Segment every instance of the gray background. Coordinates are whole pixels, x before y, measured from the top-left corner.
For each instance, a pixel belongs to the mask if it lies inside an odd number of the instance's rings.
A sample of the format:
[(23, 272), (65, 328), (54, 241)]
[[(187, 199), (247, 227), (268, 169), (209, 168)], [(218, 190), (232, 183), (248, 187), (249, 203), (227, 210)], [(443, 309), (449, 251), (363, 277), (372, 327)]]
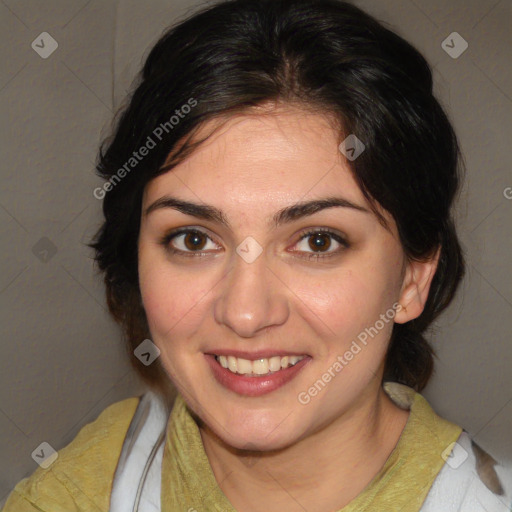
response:
[[(83, 425), (93, 420), (109, 404), (142, 391), (141, 385), (125, 361), (119, 330), (107, 314), (101, 281), (95, 274), (90, 251), (85, 245), (100, 224), (100, 203), (91, 192), (102, 183), (93, 173), (98, 145), (148, 51), (168, 25), (194, 8), (200, 2), (167, 0), (70, 1), (0, 0), (0, 26), (4, 39), (0, 49), (2, 71), (0, 77), (2, 189), (0, 199), (0, 225), (3, 260), (0, 281), (2, 343), (0, 401), (0, 506), (14, 485), (37, 467), (30, 454), (44, 440), (58, 450), (71, 441)], [(439, 355), (436, 375), (424, 394), (439, 414), (467, 429), (496, 459), (512, 461), (512, 350), (511, 337), (512, 317), (511, 220), (512, 202), (503, 193), (512, 183), (510, 150), (512, 110), (511, 35), (512, 7), (510, 0), (360, 0), (357, 4), (388, 24), (422, 51), (434, 68), (436, 90), (459, 135), (469, 174), (458, 205), (458, 223), (468, 259), (468, 273), (457, 299), (439, 323), (432, 341)], [(45, 30), (58, 42), (58, 48), (47, 60), (40, 57), (30, 45)], [(455, 30), (469, 43), (469, 48), (455, 60), (440, 45)]]

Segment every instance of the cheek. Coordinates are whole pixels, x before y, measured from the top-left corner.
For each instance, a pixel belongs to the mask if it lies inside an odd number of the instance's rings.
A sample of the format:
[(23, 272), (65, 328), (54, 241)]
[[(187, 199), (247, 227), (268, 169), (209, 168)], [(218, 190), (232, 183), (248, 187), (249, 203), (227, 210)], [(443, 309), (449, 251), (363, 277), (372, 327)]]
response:
[[(334, 352), (338, 353), (350, 348), (353, 341), (359, 342), (362, 347), (372, 344), (375, 350), (382, 353), (392, 332), (394, 312), (392, 307), (396, 299), (396, 284), (392, 272), (386, 271), (379, 265), (365, 265), (360, 268), (333, 273), (327, 277), (304, 280), (293, 291), (301, 300), (296, 303), (301, 304), (302, 312), (319, 337), (333, 341), (325, 346), (324, 356), (329, 352), (331, 358)], [(388, 316), (383, 322), (379, 319), (387, 312)]]
[(324, 276), (301, 281), (294, 291), (304, 304), (319, 320), (323, 320), (331, 330), (337, 332), (359, 323), (379, 309), (381, 292), (369, 278), (363, 278), (357, 273), (353, 271), (340, 271)]
[(168, 336), (177, 332), (189, 329), (201, 307), (201, 298), (204, 294), (203, 288), (197, 280), (187, 278), (185, 273), (172, 271), (168, 265), (160, 265), (155, 257), (151, 264), (146, 265), (143, 258), (139, 266), (139, 282), (143, 304), (150, 329), (154, 337)]

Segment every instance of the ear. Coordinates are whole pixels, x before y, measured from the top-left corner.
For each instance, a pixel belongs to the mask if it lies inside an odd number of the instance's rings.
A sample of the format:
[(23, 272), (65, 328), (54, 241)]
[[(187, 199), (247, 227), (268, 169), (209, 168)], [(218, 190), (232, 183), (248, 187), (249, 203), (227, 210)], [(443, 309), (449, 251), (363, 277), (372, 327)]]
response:
[(406, 268), (398, 303), (403, 307), (398, 309), (394, 319), (396, 323), (405, 323), (420, 316), (425, 306), (428, 296), (432, 280), (436, 271), (441, 250), (440, 245), (433, 255), (425, 261), (407, 261)]

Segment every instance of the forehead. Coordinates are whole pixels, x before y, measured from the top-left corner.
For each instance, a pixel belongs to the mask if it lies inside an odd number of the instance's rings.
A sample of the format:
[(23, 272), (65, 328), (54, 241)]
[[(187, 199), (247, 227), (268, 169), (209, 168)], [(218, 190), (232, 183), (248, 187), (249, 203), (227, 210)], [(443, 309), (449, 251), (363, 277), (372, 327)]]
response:
[(156, 199), (164, 193), (178, 194), (182, 197), (208, 202), (238, 198), (255, 207), (260, 201), (280, 203), (336, 194), (341, 194), (348, 200), (367, 206), (367, 202), (354, 179), (347, 161), (338, 148), (339, 142), (344, 139), (332, 117), (326, 115), (291, 107), (281, 107), (265, 112), (253, 112), (207, 122), (194, 135), (194, 140), (201, 140), (209, 136), (187, 159), (166, 173), (154, 179), (146, 186), (144, 204)]

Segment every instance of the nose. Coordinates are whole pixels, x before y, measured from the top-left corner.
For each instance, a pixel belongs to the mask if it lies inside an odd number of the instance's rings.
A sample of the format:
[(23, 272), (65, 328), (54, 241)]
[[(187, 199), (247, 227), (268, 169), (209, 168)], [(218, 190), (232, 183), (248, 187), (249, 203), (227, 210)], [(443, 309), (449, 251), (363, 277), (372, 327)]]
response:
[(219, 285), (219, 295), (216, 299), (214, 306), (214, 315), (217, 322), (230, 328), (240, 337), (248, 338), (257, 335), (259, 331), (275, 326), (284, 324), (288, 318), (289, 310), (286, 291), (287, 287), (269, 267), (263, 252), (256, 260), (249, 263), (235, 253), (230, 267)]

